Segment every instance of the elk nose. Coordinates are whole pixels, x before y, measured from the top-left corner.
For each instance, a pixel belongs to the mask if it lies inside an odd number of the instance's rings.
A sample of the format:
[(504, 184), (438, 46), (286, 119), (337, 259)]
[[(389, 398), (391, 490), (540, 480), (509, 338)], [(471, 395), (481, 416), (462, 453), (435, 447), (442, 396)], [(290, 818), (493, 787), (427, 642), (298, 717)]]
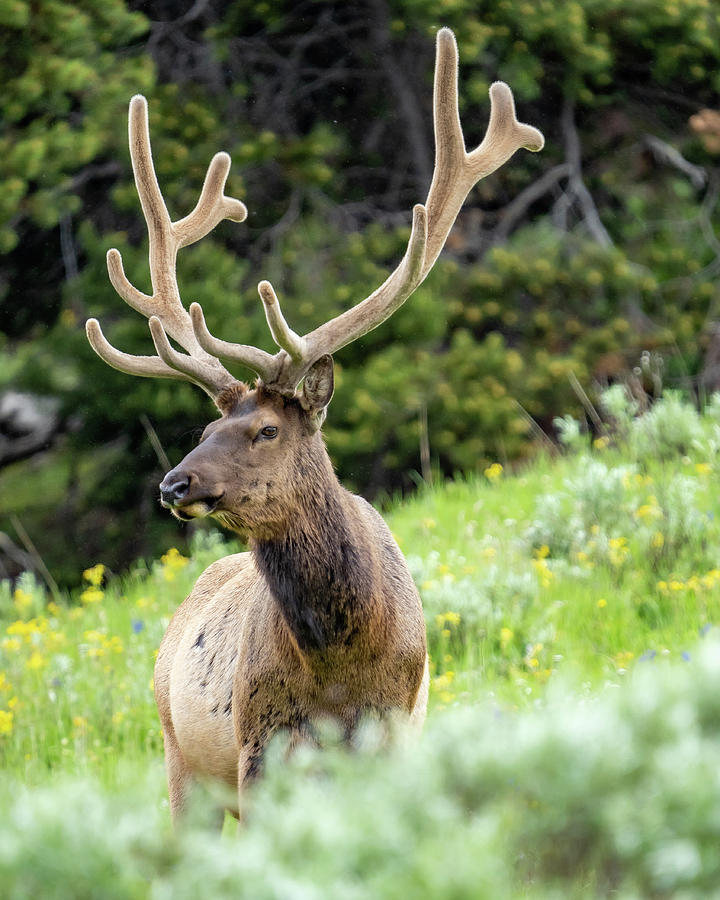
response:
[(160, 485), (161, 501), (164, 506), (172, 506), (178, 503), (187, 495), (190, 485), (190, 477), (182, 473), (170, 472), (163, 480)]

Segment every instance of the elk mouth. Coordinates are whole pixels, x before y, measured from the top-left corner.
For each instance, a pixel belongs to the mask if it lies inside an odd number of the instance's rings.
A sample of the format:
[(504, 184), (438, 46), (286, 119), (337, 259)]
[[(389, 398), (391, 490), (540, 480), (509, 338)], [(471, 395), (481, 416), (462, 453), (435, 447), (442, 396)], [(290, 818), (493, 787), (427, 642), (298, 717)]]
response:
[(208, 516), (214, 513), (217, 509), (222, 499), (223, 494), (215, 496), (211, 496), (195, 499), (189, 502), (181, 504), (174, 504), (165, 500), (161, 500), (161, 504), (170, 510), (173, 516), (182, 521), (190, 521), (194, 519)]

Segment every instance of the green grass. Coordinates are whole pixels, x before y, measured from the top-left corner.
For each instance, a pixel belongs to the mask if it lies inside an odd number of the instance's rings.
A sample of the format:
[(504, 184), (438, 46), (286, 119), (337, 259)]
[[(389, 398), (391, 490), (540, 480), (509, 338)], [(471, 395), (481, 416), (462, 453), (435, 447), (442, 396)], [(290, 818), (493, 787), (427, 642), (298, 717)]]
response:
[[(701, 419), (688, 407), (694, 438), (673, 444), (671, 432), (657, 454), (648, 454), (632, 430), (620, 448), (597, 447), (539, 460), (512, 475), (492, 466), (485, 474), (424, 490), (386, 515), (424, 598), (432, 671), (430, 716), (422, 748), (405, 757), (347, 758), (331, 751), (323, 763), (314, 755), (274, 769), (256, 793), (251, 821), (239, 841), (267, 865), (278, 867), (265, 894), (251, 891), (236, 896), (402, 896), (402, 879), (416, 885), (416, 896), (475, 897), (462, 886), (485, 878), (490, 896), (610, 896), (671, 896), (662, 885), (684, 883), (687, 897), (712, 896), (693, 886), (708, 869), (704, 840), (718, 839), (716, 819), (701, 820), (693, 847), (682, 845), (685, 810), (670, 781), (673, 753), (697, 782), (707, 770), (707, 741), (720, 743), (720, 723), (706, 695), (718, 656), (712, 639), (720, 620), (720, 502), (715, 489), (720, 427), (712, 413)], [(44, 832), (76, 820), (93, 795), (91, 817), (108, 818), (108, 836), (96, 847), (99, 861), (112, 845), (116, 816), (132, 831), (149, 821), (151, 858), (116, 896), (168, 896), (190, 896), (162, 864), (166, 852), (179, 873), (185, 838), (171, 837), (162, 773), (162, 742), (151, 690), (153, 659), (168, 620), (205, 566), (236, 547), (206, 536), (195, 543), (190, 560), (171, 550), (163, 559), (106, 582), (101, 568), (78, 574), (78, 590), (63, 603), (52, 603), (30, 578), (0, 591), (0, 806), (30, 840), (50, 840)], [(632, 845), (649, 842), (646, 859), (614, 845), (619, 805), (641, 785), (658, 793), (672, 835), (656, 823)], [(331, 878), (348, 879), (347, 859), (360, 871), (372, 810), (342, 828), (332, 819), (364, 806), (363, 789), (377, 801), (388, 856), (375, 839), (366, 863), (384, 874), (355, 890), (338, 891)], [(444, 879), (427, 864), (393, 869), (393, 841), (417, 841), (447, 869)], [(30, 864), (17, 844), (5, 855), (16, 897), (35, 896), (22, 874)], [(600, 718), (594, 738), (604, 749), (582, 745), (571, 722), (585, 716), (589, 704)], [(498, 855), (496, 863), (456, 865), (454, 845)], [(462, 784), (447, 772), (448, 734), (453, 734), (453, 766), (477, 766)], [(201, 830), (191, 832), (213, 859), (232, 850)], [(661, 875), (664, 845), (673, 846), (675, 875)], [(291, 888), (293, 859), (308, 891)], [(320, 784), (333, 784), (332, 809), (316, 779), (322, 773)], [(124, 863), (140, 865), (130, 838)], [(686, 794), (688, 806), (703, 811), (703, 797)], [(601, 822), (591, 812), (606, 793)], [(60, 854), (68, 855), (64, 837), (54, 837)], [(303, 824), (303, 810), (312, 807), (314, 819)], [(296, 830), (272, 819), (286, 815)], [(605, 769), (620, 751), (624, 762)], [(229, 878), (256, 876), (233, 869)], [(663, 708), (674, 722), (661, 725)], [(427, 812), (418, 813), (426, 789)], [(577, 750), (577, 773), (568, 759)], [(78, 809), (66, 812), (75, 795)]]
[[(603, 450), (594, 454), (543, 460), (515, 476), (490, 484), (487, 479), (462, 480), (422, 494), (392, 513), (390, 523), (411, 564), (423, 596), (435, 674), (454, 672), (453, 686), (467, 700), (492, 695), (520, 704), (543, 695), (548, 681), (559, 673), (570, 673), (579, 684), (619, 683), (639, 661), (658, 654), (683, 659), (695, 647), (702, 631), (720, 621), (720, 576), (717, 553), (720, 509), (710, 462), (695, 456), (664, 463), (651, 460), (640, 466), (616, 451)], [(609, 498), (593, 496), (596, 485), (586, 484), (589, 461), (615, 473), (627, 473)], [(676, 523), (671, 506), (679, 479), (686, 480), (697, 493), (679, 497), (688, 504), (683, 521)], [(557, 499), (564, 519), (559, 528), (545, 498)], [(460, 614), (459, 624), (442, 620), (447, 612)]]

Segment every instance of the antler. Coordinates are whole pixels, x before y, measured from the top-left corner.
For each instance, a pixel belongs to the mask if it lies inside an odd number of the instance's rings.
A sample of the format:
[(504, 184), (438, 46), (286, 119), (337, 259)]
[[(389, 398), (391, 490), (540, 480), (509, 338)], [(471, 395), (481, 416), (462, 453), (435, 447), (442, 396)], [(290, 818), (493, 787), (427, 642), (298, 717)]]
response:
[[(339, 349), (381, 324), (404, 302), (425, 278), (441, 251), (462, 204), (475, 183), (501, 166), (521, 147), (539, 152), (545, 140), (537, 128), (517, 122), (511, 88), (499, 81), (490, 87), (491, 112), (487, 132), (479, 147), (467, 154), (458, 111), (458, 54), (454, 35), (447, 27), (438, 31), (434, 88), (435, 168), (426, 203), (414, 206), (411, 233), (404, 258), (384, 283), (363, 301), (302, 337), (286, 323), (274, 290), (268, 281), (259, 282), (259, 291), (272, 336), (280, 351), (273, 355), (250, 346), (218, 340), (207, 329), (201, 307), (193, 302), (187, 315), (180, 302), (174, 271), (176, 250), (206, 234), (224, 216), (241, 222), (247, 213), (242, 203), (221, 196), (230, 161), (226, 154), (218, 154), (212, 161), (197, 208), (185, 219), (171, 225), (158, 187), (151, 162), (145, 100), (133, 97), (130, 110), (130, 141), (136, 180), (149, 229), (154, 292), (152, 298), (140, 293), (125, 280), (118, 251), (108, 251), (108, 266), (114, 287), (129, 304), (150, 318), (150, 327), (159, 357), (133, 357), (115, 350), (105, 341), (95, 320), (88, 321), (88, 335), (95, 350), (111, 365), (133, 374), (171, 376), (195, 381), (214, 397), (233, 379), (217, 360), (224, 359), (239, 362), (256, 372), (268, 387), (290, 396), (316, 360)], [(182, 344), (190, 356), (173, 351), (165, 332)]]
[[(482, 143), (470, 153), (466, 152), (458, 108), (458, 54), (454, 35), (449, 28), (438, 31), (434, 88), (434, 118), (436, 153), (434, 173), (426, 204), (414, 206), (412, 229), (405, 255), (397, 268), (376, 291), (352, 308), (301, 337), (287, 325), (274, 291), (267, 281), (260, 282), (259, 289), (272, 335), (281, 351), (273, 357), (270, 369), (260, 376), (277, 391), (292, 394), (309, 367), (324, 354), (331, 354), (381, 324), (404, 302), (425, 278), (441, 251), (462, 204), (473, 186), (502, 165), (521, 147), (534, 151), (542, 150), (544, 139), (539, 129), (517, 122), (512, 92), (506, 84), (498, 81), (490, 87), (491, 110), (489, 125)], [(209, 353), (246, 364), (258, 371), (250, 362), (245, 348), (217, 340), (207, 332), (200, 308), (195, 305), (190, 310), (198, 341)]]
[[(134, 287), (125, 275), (119, 250), (112, 249), (107, 252), (107, 265), (111, 283), (120, 296), (132, 307), (147, 317), (158, 356), (136, 356), (117, 350), (106, 340), (97, 319), (89, 319), (86, 325), (88, 338), (93, 348), (103, 360), (113, 367), (129, 374), (178, 378), (196, 383), (213, 397), (236, 380), (216, 358), (203, 350), (196, 338), (191, 320), (180, 299), (175, 269), (177, 250), (198, 241), (226, 217), (239, 223), (247, 217), (247, 209), (241, 201), (226, 197), (223, 193), (231, 162), (227, 153), (218, 153), (211, 160), (197, 205), (189, 215), (175, 222), (171, 221), (158, 184), (152, 160), (148, 123), (147, 101), (140, 94), (130, 100), (129, 117), (129, 139), (131, 160), (137, 189), (148, 228), (150, 268), (153, 293), (150, 297)], [(183, 355), (171, 346), (168, 335), (178, 342), (188, 353)]]

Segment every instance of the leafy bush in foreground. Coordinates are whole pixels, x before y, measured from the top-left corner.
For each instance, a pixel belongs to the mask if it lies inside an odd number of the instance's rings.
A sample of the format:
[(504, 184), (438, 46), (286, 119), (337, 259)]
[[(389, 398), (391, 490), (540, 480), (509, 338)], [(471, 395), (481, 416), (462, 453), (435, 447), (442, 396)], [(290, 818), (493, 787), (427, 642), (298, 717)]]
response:
[(674, 897), (703, 900), (712, 895), (720, 878), (720, 771), (716, 763), (720, 752), (720, 645), (708, 642), (687, 664), (648, 663), (621, 689), (581, 698), (557, 689), (544, 705), (514, 714), (477, 706), (452, 709), (433, 718), (419, 747), (399, 748), (389, 754), (372, 752), (372, 731), (367, 734), (370, 752), (301, 751), (288, 764), (277, 746), (265, 780), (252, 792), (247, 822), (235, 843), (194, 824), (174, 836), (152, 800), (159, 772), (147, 783), (136, 782), (120, 796), (110, 796), (92, 781), (72, 781), (33, 792), (8, 785), (9, 811), (0, 824), (0, 878), (7, 900), (85, 898), (254, 898), (431, 898)]

